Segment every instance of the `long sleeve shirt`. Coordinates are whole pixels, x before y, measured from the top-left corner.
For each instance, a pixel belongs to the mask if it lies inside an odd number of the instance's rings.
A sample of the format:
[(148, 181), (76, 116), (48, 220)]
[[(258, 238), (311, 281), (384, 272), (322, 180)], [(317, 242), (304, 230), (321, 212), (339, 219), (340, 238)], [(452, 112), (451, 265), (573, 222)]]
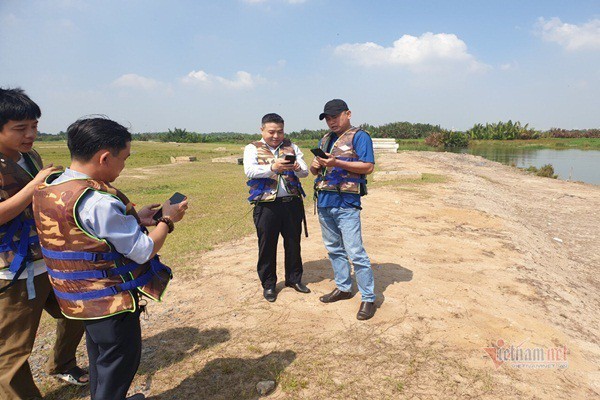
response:
[[(281, 197), (290, 196), (291, 194), (287, 192), (285, 183), (283, 181), (284, 178), (271, 170), (271, 164), (265, 165), (258, 165), (258, 154), (256, 146), (250, 144), (245, 147), (243, 160), (245, 173), (248, 179), (270, 178), (279, 180), (279, 187), (277, 197)], [(304, 178), (308, 176), (309, 172), (308, 167), (303, 158), (303, 154), (299, 147), (292, 143), (292, 147), (296, 155), (296, 160), (301, 168), (297, 171), (294, 171), (298, 178)], [(273, 148), (267, 144), (261, 138), (261, 142), (265, 143), (268, 148), (277, 159), (279, 156), (279, 148)]]
[[(76, 212), (83, 228), (89, 233), (101, 239), (105, 239), (113, 245), (116, 251), (139, 264), (145, 263), (149, 260), (155, 244), (150, 237), (141, 231), (137, 221), (132, 215), (126, 215), (126, 206), (119, 200), (110, 195), (93, 190), (86, 192), (76, 208)], [(86, 174), (67, 168), (63, 174), (53, 182), (58, 183), (71, 179), (82, 179), (89, 178)]]

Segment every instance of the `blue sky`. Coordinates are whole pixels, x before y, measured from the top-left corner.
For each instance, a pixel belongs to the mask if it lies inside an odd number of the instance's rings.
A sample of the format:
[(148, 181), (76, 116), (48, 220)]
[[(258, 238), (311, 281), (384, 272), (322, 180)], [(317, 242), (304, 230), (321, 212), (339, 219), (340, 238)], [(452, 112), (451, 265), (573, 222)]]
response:
[(537, 128), (600, 128), (600, 1), (431, 1), (225, 0), (221, 1), (81, 0), (0, 0), (0, 87), (22, 87), (42, 107), (41, 131), (54, 133), (64, 129), (79, 117), (102, 113), (138, 132), (162, 131), (177, 127), (199, 132), (226, 131), (257, 132), (262, 115), (277, 111), (286, 121), (286, 131), (326, 127), (317, 117), (327, 99), (344, 98), (353, 112), (352, 123), (380, 124), (403, 121), (439, 124), (446, 128), (467, 129), (474, 124), (513, 119)]

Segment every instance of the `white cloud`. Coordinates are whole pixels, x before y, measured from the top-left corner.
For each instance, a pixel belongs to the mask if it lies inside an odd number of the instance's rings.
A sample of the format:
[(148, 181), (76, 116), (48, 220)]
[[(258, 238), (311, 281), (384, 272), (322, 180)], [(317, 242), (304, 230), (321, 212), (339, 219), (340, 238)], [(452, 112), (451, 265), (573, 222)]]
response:
[(235, 75), (235, 79), (229, 79), (219, 76), (209, 74), (201, 70), (196, 71), (192, 71), (186, 76), (182, 78), (182, 82), (186, 84), (202, 84), (207, 85), (216, 84), (235, 89), (247, 89), (255, 87), (258, 84), (264, 83), (266, 80), (259, 76), (254, 76), (247, 72), (243, 71), (238, 71)]
[(434, 66), (443, 67), (445, 62), (464, 64), (470, 71), (481, 71), (490, 67), (477, 61), (474, 56), (468, 53), (466, 43), (453, 34), (440, 33), (436, 34), (428, 32), (419, 37), (404, 35), (393, 43), (392, 47), (384, 47), (372, 42), (349, 44), (343, 44), (334, 48), (334, 54), (351, 60), (360, 65), (369, 67), (376, 66), (396, 65), (408, 68), (416, 72), (425, 69), (429, 69)]
[(517, 70), (519, 68), (519, 64), (515, 61), (511, 62), (502, 64), (499, 66), (500, 70), (507, 71), (513, 70)]
[(153, 79), (144, 77), (136, 74), (125, 74), (115, 80), (110, 85), (114, 87), (129, 88), (139, 88), (150, 91), (155, 89), (162, 85), (161, 83)]
[(600, 19), (594, 19), (579, 25), (564, 23), (558, 18), (553, 18), (546, 20), (543, 18), (539, 18), (536, 26), (537, 32), (544, 40), (557, 43), (570, 51), (584, 50), (588, 49), (593, 50), (600, 50)]

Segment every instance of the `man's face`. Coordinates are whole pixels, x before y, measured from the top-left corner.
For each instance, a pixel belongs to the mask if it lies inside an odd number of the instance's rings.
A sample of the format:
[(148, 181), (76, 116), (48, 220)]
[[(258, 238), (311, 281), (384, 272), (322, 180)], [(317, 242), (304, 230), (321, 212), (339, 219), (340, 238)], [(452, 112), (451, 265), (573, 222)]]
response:
[(126, 147), (123, 149), (115, 156), (110, 153), (107, 158), (107, 163), (105, 171), (106, 177), (104, 180), (107, 182), (112, 182), (117, 179), (121, 172), (124, 168), (126, 159), (130, 156), (131, 142), (127, 142)]
[(325, 117), (326, 122), (328, 126), (331, 131), (337, 134), (342, 134), (347, 131), (351, 127), (350, 122), (351, 112), (348, 110), (341, 113), (335, 116), (331, 116), (327, 115)]
[(19, 121), (9, 120), (2, 128), (0, 132), (0, 151), (6, 155), (6, 156), (19, 158), (18, 152), (25, 153), (31, 150), (38, 133), (38, 122), (35, 118), (31, 120), (23, 120)]
[(276, 123), (272, 122), (268, 122), (263, 125), (261, 129), (262, 136), (265, 142), (270, 146), (274, 148), (278, 147), (284, 139), (284, 124)]

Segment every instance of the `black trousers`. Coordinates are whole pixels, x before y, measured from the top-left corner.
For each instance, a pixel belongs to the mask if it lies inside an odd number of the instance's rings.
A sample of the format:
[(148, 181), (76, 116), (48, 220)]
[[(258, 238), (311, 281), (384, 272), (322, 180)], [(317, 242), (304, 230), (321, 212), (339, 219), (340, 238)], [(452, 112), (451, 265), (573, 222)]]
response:
[(257, 267), (257, 271), (263, 288), (273, 287), (277, 284), (276, 265), (277, 248), (279, 233), (283, 236), (285, 255), (285, 283), (290, 284), (300, 283), (303, 271), (300, 244), (302, 228), (303, 204), (300, 198), (296, 197), (291, 201), (285, 203), (280, 200), (273, 202), (256, 203), (253, 216), (258, 238), (259, 251)]
[(140, 364), (142, 339), (141, 340), (140, 314), (139, 310), (132, 313), (128, 312), (97, 320), (84, 321), (86, 334), (86, 342), (89, 359), (90, 385), (91, 400), (124, 400)]

